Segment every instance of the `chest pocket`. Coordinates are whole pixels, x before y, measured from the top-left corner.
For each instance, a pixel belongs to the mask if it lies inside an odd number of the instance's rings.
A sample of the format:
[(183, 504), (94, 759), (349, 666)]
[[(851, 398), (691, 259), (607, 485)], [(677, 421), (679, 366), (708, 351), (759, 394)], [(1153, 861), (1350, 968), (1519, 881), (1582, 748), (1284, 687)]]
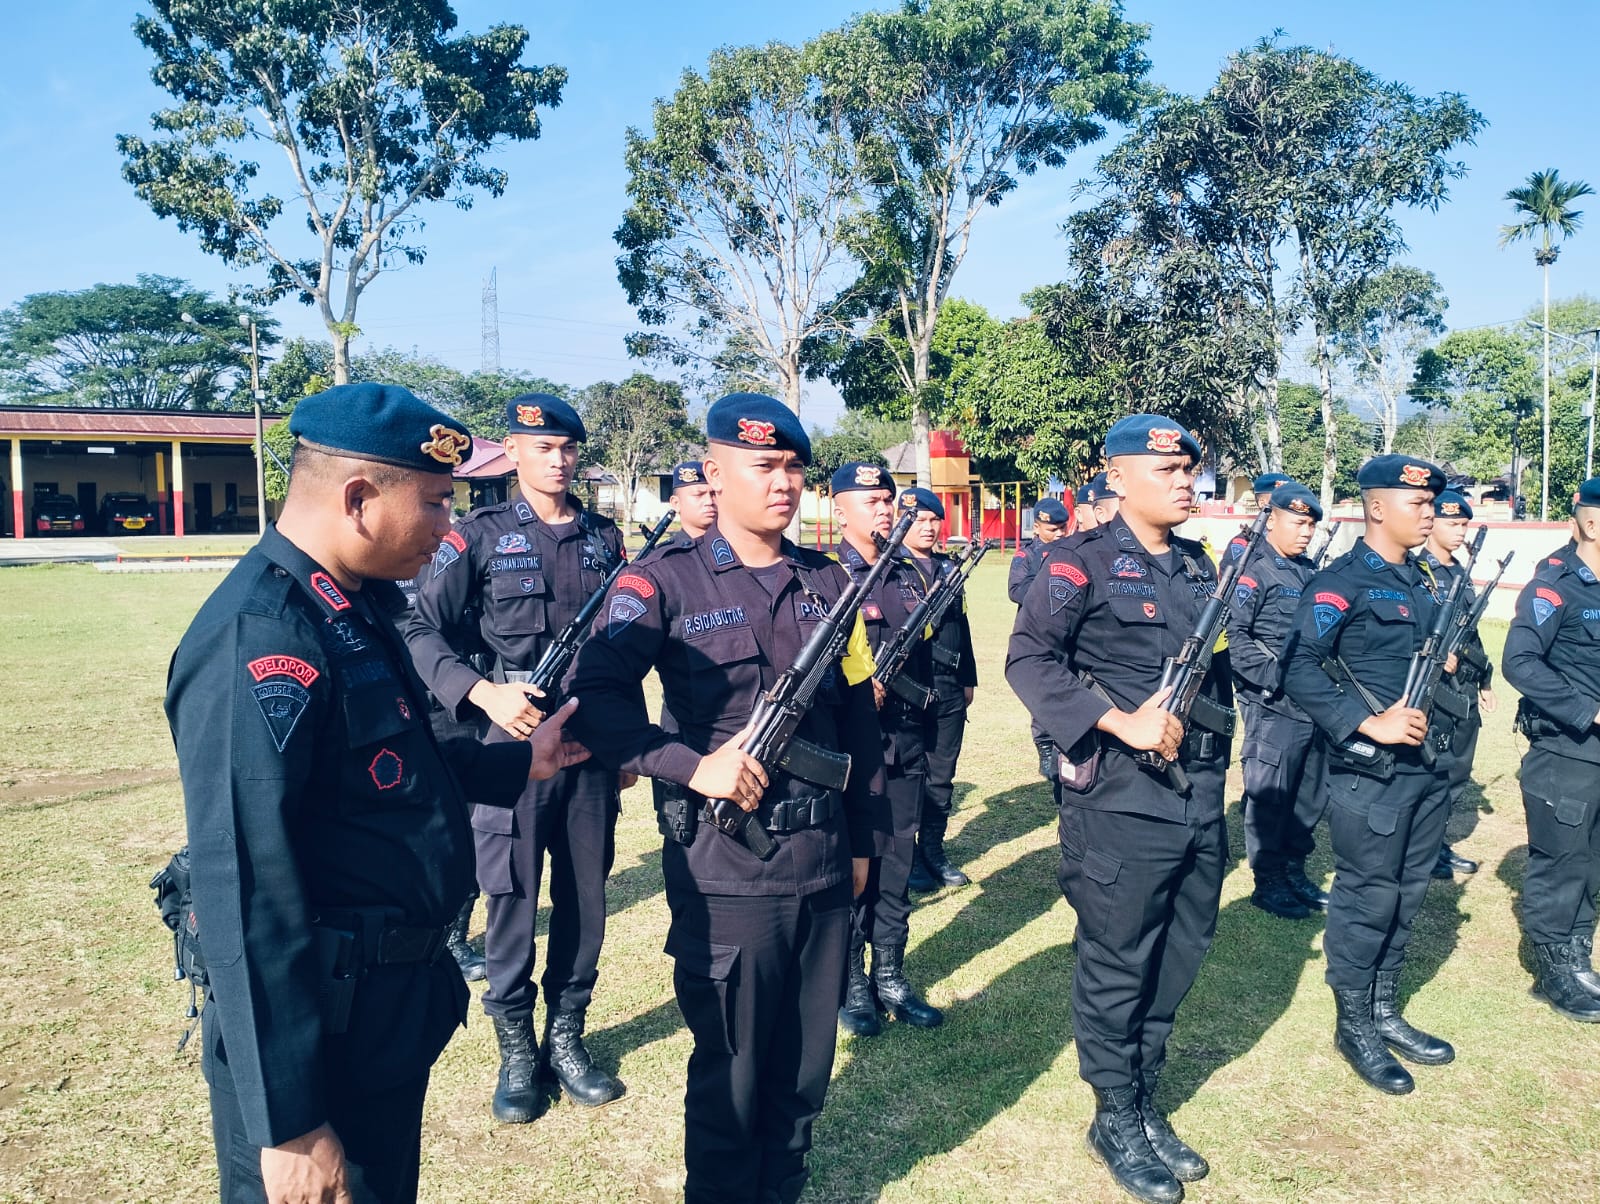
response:
[(742, 693), (749, 693), (752, 699), (759, 693), (761, 652), (756, 638), (748, 624), (715, 628), (685, 639), (686, 658), (690, 674), (693, 705), (698, 714), (706, 720), (714, 720), (727, 712), (731, 699)]
[(348, 744), (340, 770), (340, 806), (348, 812), (361, 813), (395, 809), (416, 804), (419, 798), (420, 722), (416, 706), (406, 699), (398, 681), (385, 686), (374, 686), (345, 693), (342, 701)]
[(1369, 601), (1370, 612), (1380, 626), (1386, 652), (1392, 648), (1399, 649), (1402, 655), (1409, 655), (1413, 649), (1417, 615), (1416, 607), (1413, 602), (1384, 598), (1376, 598)]
[(543, 634), (547, 627), (547, 589), (545, 577), (541, 570), (496, 573), (491, 577), (489, 593), (491, 604), (489, 619), (492, 627), (498, 633), (510, 636)]
[(1113, 595), (1108, 600), (1109, 608), (1119, 623), (1138, 628), (1153, 626), (1165, 627), (1167, 623), (1167, 605), (1160, 597), (1144, 597)]

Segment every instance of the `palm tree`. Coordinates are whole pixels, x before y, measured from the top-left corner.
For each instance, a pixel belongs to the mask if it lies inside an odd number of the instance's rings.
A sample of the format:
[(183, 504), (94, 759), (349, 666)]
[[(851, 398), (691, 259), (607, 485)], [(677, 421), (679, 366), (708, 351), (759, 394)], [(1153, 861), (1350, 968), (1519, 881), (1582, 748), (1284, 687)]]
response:
[(1534, 253), (1536, 263), (1543, 269), (1544, 306), (1544, 375), (1541, 522), (1548, 519), (1551, 373), (1549, 314), (1549, 272), (1559, 253), (1559, 247), (1552, 244), (1552, 234), (1558, 232), (1561, 239), (1572, 235), (1581, 224), (1582, 212), (1571, 208), (1571, 203), (1580, 197), (1594, 194), (1594, 189), (1582, 181), (1561, 181), (1557, 169), (1531, 173), (1525, 185), (1509, 190), (1505, 196), (1521, 220), (1501, 227), (1500, 246), (1538, 236), (1541, 244)]

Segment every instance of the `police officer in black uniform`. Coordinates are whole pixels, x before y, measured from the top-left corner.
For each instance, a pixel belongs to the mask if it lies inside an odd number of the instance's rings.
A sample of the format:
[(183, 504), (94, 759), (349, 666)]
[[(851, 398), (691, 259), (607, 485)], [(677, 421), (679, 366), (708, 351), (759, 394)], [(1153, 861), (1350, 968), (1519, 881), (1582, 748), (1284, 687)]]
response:
[[(681, 787), (662, 803), (663, 871), (672, 920), (665, 951), (675, 959), (674, 991), (694, 1039), (685, 1097), (686, 1203), (797, 1200), (807, 1179), (805, 1160), (831, 1072), (850, 935), (850, 904), (890, 834), (868, 644), (858, 623), (847, 654), (829, 676), (800, 729), (800, 737), (853, 759), (844, 791), (826, 790), (782, 771), (771, 776), (738, 746), (758, 696), (775, 682), (849, 581), (841, 566), (782, 538), (799, 505), (811, 445), (794, 413), (771, 397), (734, 393), (710, 407), (706, 474), (718, 496), (718, 523), (692, 545), (674, 545), (620, 578), (577, 661), (570, 687), (596, 715), (591, 737), (600, 759)], [(776, 848), (766, 861), (700, 814), (706, 798), (730, 799), (760, 816)], [(638, 685), (656, 667), (675, 732), (650, 722)]]
[(1307, 584), (1297, 610), (1283, 682), (1285, 693), (1312, 717), (1328, 746), (1328, 813), (1335, 868), (1325, 933), (1326, 977), (1337, 1004), (1336, 1047), (1364, 1082), (1391, 1095), (1410, 1092), (1415, 1082), (1389, 1049), (1420, 1065), (1441, 1065), (1454, 1059), (1452, 1045), (1410, 1025), (1399, 1012), (1398, 986), (1413, 920), (1424, 898), (1448, 813), (1447, 765), (1430, 770), (1419, 751), (1429, 729), (1428, 718), (1402, 698), (1411, 657), (1425, 642), (1438, 602), (1409, 551), (1423, 544), (1433, 524), (1433, 498), (1445, 487), (1442, 473), (1428, 462), (1401, 455), (1375, 456), (1358, 471), (1365, 519), (1364, 536)]
[(1076, 491), (1074, 512), (1075, 528), (1074, 535), (1082, 534), (1110, 521), (1117, 511), (1119, 499), (1108, 483), (1106, 471), (1101, 471)]
[(1243, 773), (1247, 860), (1255, 878), (1252, 903), (1279, 918), (1300, 919), (1326, 907), (1327, 896), (1305, 876), (1305, 859), (1314, 849), (1313, 832), (1326, 807), (1323, 753), (1310, 717), (1282, 692), (1283, 662), (1295, 612), (1314, 568), (1304, 555), (1323, 513), (1317, 498), (1303, 485), (1288, 483), (1273, 489), (1265, 538), (1243, 568), (1227, 623), (1230, 659), (1245, 730), (1240, 760)]
[(1280, 471), (1270, 471), (1257, 475), (1252, 484), (1252, 490), (1258, 510), (1270, 506), (1272, 493), (1282, 485), (1295, 483), (1292, 477)]
[[(931, 647), (919, 631), (915, 648), (901, 673), (902, 680), (923, 699), (916, 706), (872, 683), (884, 739), (883, 753), (893, 838), (872, 864), (866, 887), (854, 904), (846, 993), (839, 1011), (840, 1026), (851, 1035), (872, 1036), (880, 1032), (879, 1008), (917, 1028), (938, 1027), (944, 1017), (918, 995), (904, 973), (910, 914), (909, 881), (923, 807), (927, 773), (927, 748), (934, 735)], [(889, 535), (895, 516), (893, 481), (886, 470), (876, 465), (852, 462), (840, 466), (831, 479), (834, 519), (843, 536), (833, 553), (853, 579), (862, 579), (879, 557), (875, 539)], [(901, 553), (868, 596), (861, 610), (871, 648), (879, 649), (923, 600), (923, 581), (908, 554)], [(872, 948), (871, 979), (866, 972), (866, 945)]]
[[(418, 671), (443, 706), (457, 717), (487, 715), (490, 741), (525, 739), (541, 716), (524, 685), (549, 641), (567, 624), (625, 552), (614, 523), (589, 511), (569, 492), (585, 430), (575, 410), (553, 395), (531, 393), (508, 402), (506, 451), (517, 467), (520, 497), (472, 511), (443, 540), (420, 590), (406, 634)], [(543, 1099), (535, 1078), (551, 1074), (574, 1102), (595, 1107), (621, 1097), (624, 1085), (593, 1062), (582, 1040), (586, 1012), (597, 977), (606, 917), (605, 882), (614, 860), (620, 784), (616, 773), (592, 762), (528, 788), (514, 810), (479, 807), (473, 813), (479, 883), (489, 897), (486, 942), (489, 987), (482, 1004), (493, 1021), (502, 1059), (491, 1110), (498, 1121), (521, 1124), (534, 1120)], [(551, 911), (543, 979), (546, 1019), (542, 1049), (533, 1037), (536, 909), (547, 855), (550, 865)], [(450, 635), (469, 608), (481, 614), (479, 635), (491, 658), (487, 677)]]
[(1009, 570), (1008, 579), (1008, 597), (1020, 607), (1032, 582), (1039, 572), (1045, 550), (1064, 535), (1070, 516), (1064, 504), (1056, 498), (1047, 497), (1039, 500), (1034, 508), (1033, 534), (1028, 543), (1018, 548)]
[(1592, 967), (1596, 891), (1600, 889), (1600, 642), (1600, 478), (1590, 478), (1578, 488), (1574, 510), (1575, 540), (1544, 559), (1520, 594), (1503, 655), (1502, 671), (1507, 682), (1522, 694), (1516, 722), (1530, 742), (1520, 774), (1530, 852), (1523, 887), (1522, 926), (1538, 962), (1534, 992), (1565, 1018), (1588, 1023), (1600, 1023), (1600, 981)]
[(677, 513), (681, 529), (679, 535), (686, 540), (697, 539), (715, 523), (717, 514), (715, 493), (705, 478), (702, 461), (686, 461), (676, 465), (673, 470), (673, 490), (668, 503)]
[[(1462, 647), (1459, 666), (1442, 687), (1457, 696), (1455, 710), (1466, 712), (1463, 718), (1440, 724), (1440, 738), (1449, 740), (1443, 751), (1449, 756), (1450, 810), (1454, 808), (1470, 778), (1484, 713), (1492, 713), (1498, 707), (1491, 683), (1493, 668), (1476, 630)], [(1418, 556), (1419, 564), (1430, 579), (1434, 592), (1443, 598), (1456, 578), (1467, 571), (1454, 555), (1466, 540), (1467, 525), (1474, 516), (1470, 503), (1461, 493), (1446, 489), (1434, 501), (1435, 518), (1433, 529)], [(1470, 874), (1477, 872), (1479, 863), (1458, 853), (1446, 842), (1442, 841), (1432, 877), (1450, 880), (1455, 873)], [(1472, 606), (1476, 593), (1469, 577), (1463, 584), (1466, 607)]]
[(404, 602), (392, 582), (418, 572), (450, 527), (451, 474), (471, 440), (455, 422), (398, 387), (338, 386), (299, 403), (290, 423), (299, 440), (283, 514), (201, 608), (173, 657), (166, 701), (185, 793), (194, 910), (209, 974), (203, 1053), (223, 1201), (318, 1199), (402, 1201), (416, 1199), (423, 1102), (431, 1065), (467, 1012), (467, 990), (444, 948), (445, 931), (473, 884), (466, 802), (508, 809), (531, 776), (548, 777), (565, 762), (560, 736), (571, 702), (529, 741), (486, 746), (472, 740), (438, 741), (428, 727), (426, 695), (391, 619)]
[[(968, 715), (978, 681), (964, 586), (960, 596), (947, 607), (930, 640), (932, 687), (935, 696), (932, 733), (926, 749), (927, 765), (922, 813), (909, 885), (912, 890), (926, 892), (945, 886), (965, 886), (971, 879), (950, 862), (944, 843), (953, 804), (954, 777)], [(917, 516), (902, 545), (920, 578), (923, 594), (931, 590), (951, 558), (935, 550), (946, 512), (941, 500), (929, 490), (914, 487), (900, 494), (901, 509), (915, 507)]]
[[(1007, 679), (1062, 753), (1056, 788), (1061, 848), (1060, 884), (1079, 917), (1072, 1002), (1081, 1076), (1095, 1089), (1096, 1113), (1087, 1138), (1090, 1151), (1125, 1190), (1145, 1201), (1181, 1200), (1183, 1184), (1208, 1174), (1207, 1162), (1178, 1138), (1153, 1102), (1177, 1008), (1191, 986), (1214, 934), (1227, 849), (1222, 798), (1230, 741), (1196, 720), (1224, 729), (1231, 715), (1226, 652), (1214, 659), (1188, 730), (1160, 704), (1162, 667), (1194, 629), (1216, 576), (1198, 543), (1171, 534), (1189, 515), (1199, 443), (1177, 423), (1158, 415), (1134, 415), (1116, 422), (1105, 438), (1109, 483), (1122, 499), (1118, 516), (1052, 556), (1019, 611), (1007, 656)], [(1166, 772), (1141, 765), (1140, 751), (1181, 762), (1190, 789), (1180, 794)]]

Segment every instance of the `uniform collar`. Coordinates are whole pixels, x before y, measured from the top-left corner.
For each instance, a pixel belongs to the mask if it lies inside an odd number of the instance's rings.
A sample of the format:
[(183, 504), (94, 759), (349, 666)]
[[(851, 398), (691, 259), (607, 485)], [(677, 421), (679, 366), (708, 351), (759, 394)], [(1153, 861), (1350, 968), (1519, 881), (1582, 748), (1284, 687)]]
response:
[[(715, 523), (697, 540), (690, 545), (697, 547), (713, 573), (721, 573), (737, 567), (744, 567), (729, 543), (720, 531), (720, 527)], [(780, 563), (787, 563), (793, 568), (803, 567), (798, 548), (785, 537), (779, 544)]]
[[(535, 522), (549, 530), (551, 525), (538, 518), (529, 502), (524, 498), (519, 496), (511, 501), (512, 512), (518, 522), (524, 525)], [(577, 496), (569, 492), (566, 496), (568, 506), (574, 510), (574, 521), (577, 527), (586, 530), (590, 524), (590, 517), (583, 504)]]
[[(331, 616), (351, 610), (354, 606), (353, 591), (344, 590), (327, 570), (280, 532), (274, 523), (269, 526), (256, 546), (268, 560), (286, 572), (297, 584), (305, 594), (315, 600), (323, 614)], [(397, 599), (403, 604), (403, 595), (394, 582), (368, 578), (363, 583), (362, 593), (366, 594), (369, 602), (386, 613), (393, 609)]]
[(1586, 583), (1595, 583), (1596, 575), (1580, 557), (1575, 543), (1570, 542), (1548, 556), (1543, 563), (1553, 569), (1558, 567), (1577, 576)]

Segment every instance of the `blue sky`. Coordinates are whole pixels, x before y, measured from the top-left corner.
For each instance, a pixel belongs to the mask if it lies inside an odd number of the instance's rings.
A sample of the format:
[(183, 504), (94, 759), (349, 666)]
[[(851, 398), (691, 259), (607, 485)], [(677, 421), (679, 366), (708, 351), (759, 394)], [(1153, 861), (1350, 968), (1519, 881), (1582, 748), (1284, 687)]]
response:
[[(518, 3), (514, 0), (461, 0), (456, 7), (464, 30), (512, 20), (531, 27), (530, 62), (563, 64), (571, 75), (562, 106), (544, 115), (544, 136), (496, 157), (512, 181), (505, 198), (481, 201), (470, 214), (439, 206), (427, 213), (427, 262), (382, 276), (362, 299), (363, 345), (413, 348), (467, 369), (479, 364), (480, 288), (490, 268), (498, 268), (502, 364), (578, 385), (632, 371), (621, 341), (633, 318), (615, 278), (613, 231), (625, 206), (622, 140), (626, 126), (648, 123), (652, 99), (670, 93), (684, 67), (700, 66), (714, 46), (808, 37), (861, 9), (861, 0), (788, 5)], [(1479, 0), (1195, 3), (1129, 0), (1127, 16), (1150, 24), (1153, 79), (1173, 89), (1203, 91), (1227, 54), (1280, 27), (1290, 41), (1334, 49), (1421, 93), (1462, 91), (1490, 124), (1463, 156), (1470, 170), (1440, 213), (1405, 216), (1410, 261), (1437, 273), (1450, 300), (1449, 321), (1457, 329), (1512, 319), (1539, 298), (1539, 278), (1527, 245), (1498, 250), (1497, 230), (1510, 214), (1501, 196), (1533, 170), (1551, 166), (1600, 186), (1599, 93), (1592, 70), (1600, 33), (1600, 4), (1568, 5), (1559, 24)], [(115, 134), (143, 132), (165, 96), (148, 80), (149, 58), (129, 29), (138, 6), (100, 0), (58, 0), (12, 9), (0, 53), (0, 153), (10, 185), (0, 191), (0, 307), (36, 292), (128, 281), (141, 271), (178, 276), (220, 293), (241, 278), (143, 206), (120, 177)], [(1081, 152), (1066, 169), (1037, 175), (982, 220), (953, 291), (1007, 317), (1021, 312), (1020, 293), (1058, 276), (1063, 252), (1057, 225), (1072, 206), (1071, 191), (1109, 141)], [(1589, 198), (1587, 226), (1564, 249), (1554, 275), (1553, 294), (1600, 293), (1600, 198)], [(322, 335), (313, 310), (285, 301), (275, 311), (286, 334)], [(808, 397), (807, 421), (827, 422), (838, 402), (823, 388)]]

